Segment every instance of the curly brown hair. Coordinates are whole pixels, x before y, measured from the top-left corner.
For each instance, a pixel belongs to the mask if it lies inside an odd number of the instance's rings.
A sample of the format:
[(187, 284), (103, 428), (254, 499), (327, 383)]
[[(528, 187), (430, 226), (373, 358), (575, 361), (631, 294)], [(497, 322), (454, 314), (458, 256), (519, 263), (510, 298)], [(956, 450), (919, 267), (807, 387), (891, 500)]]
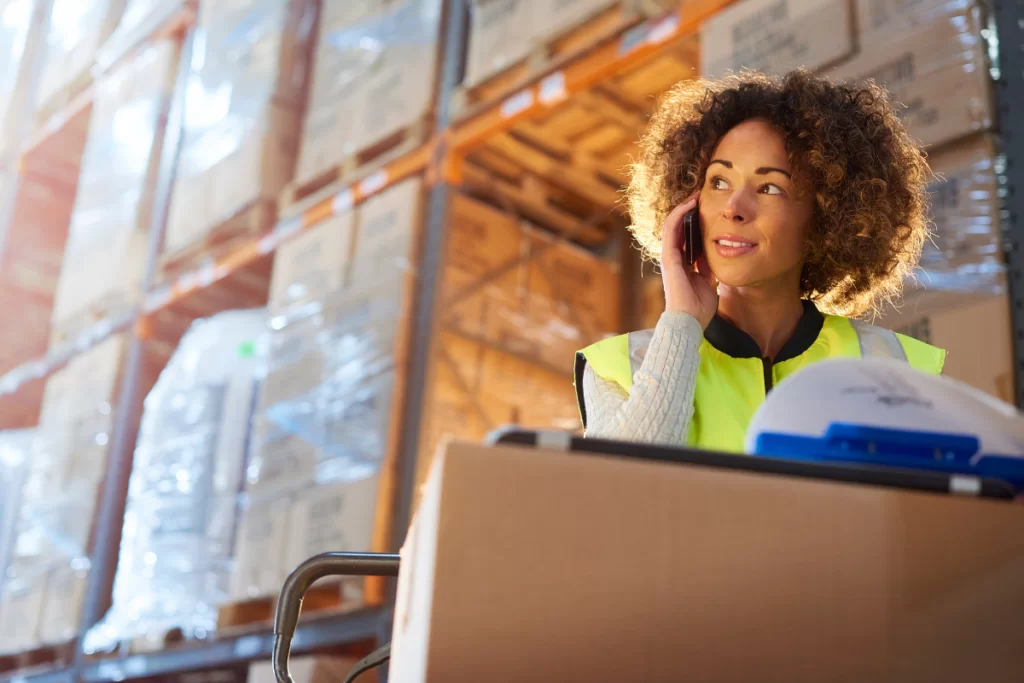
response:
[(663, 96), (640, 143), (640, 159), (633, 167), (628, 193), (631, 229), (647, 259), (660, 259), (661, 226), (669, 212), (703, 185), (706, 169), (719, 140), (738, 123), (755, 118), (767, 120), (783, 134), (794, 170), (814, 193), (814, 210), (801, 286), (803, 296), (815, 302), (822, 311), (842, 315), (859, 315), (876, 309), (878, 303), (896, 297), (917, 265), (923, 245), (929, 234), (927, 185), (932, 176), (923, 151), (908, 135), (884, 89), (872, 83), (851, 86), (835, 84), (802, 69), (778, 78), (747, 72), (712, 81), (692, 80), (679, 83)]

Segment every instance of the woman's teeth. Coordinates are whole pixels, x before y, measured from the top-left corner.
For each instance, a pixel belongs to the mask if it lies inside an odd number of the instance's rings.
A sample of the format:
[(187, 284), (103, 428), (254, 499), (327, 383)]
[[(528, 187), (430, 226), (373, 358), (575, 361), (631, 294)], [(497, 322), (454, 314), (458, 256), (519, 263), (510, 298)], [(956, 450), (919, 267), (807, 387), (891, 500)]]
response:
[(723, 240), (716, 241), (721, 245), (731, 247), (740, 247), (753, 246), (753, 243), (747, 242), (736, 241), (728, 240)]

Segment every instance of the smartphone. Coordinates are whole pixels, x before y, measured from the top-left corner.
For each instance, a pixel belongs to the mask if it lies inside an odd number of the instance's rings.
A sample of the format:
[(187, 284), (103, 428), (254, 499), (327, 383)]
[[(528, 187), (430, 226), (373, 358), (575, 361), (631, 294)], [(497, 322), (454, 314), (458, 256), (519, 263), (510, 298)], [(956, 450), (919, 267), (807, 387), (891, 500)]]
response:
[(695, 207), (684, 215), (683, 220), (683, 244), (684, 258), (689, 265), (695, 264), (703, 252), (703, 242), (700, 225), (699, 208)]

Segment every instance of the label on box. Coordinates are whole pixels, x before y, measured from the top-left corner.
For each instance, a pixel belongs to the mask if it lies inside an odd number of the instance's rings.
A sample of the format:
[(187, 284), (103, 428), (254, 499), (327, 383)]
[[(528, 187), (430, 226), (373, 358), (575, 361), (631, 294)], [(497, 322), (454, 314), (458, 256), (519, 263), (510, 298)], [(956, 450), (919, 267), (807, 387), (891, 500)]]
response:
[(850, 55), (854, 48), (851, 6), (846, 0), (744, 0), (729, 7), (706, 21), (701, 28), (701, 76), (707, 78), (719, 77), (729, 72), (747, 68), (780, 75), (800, 66), (815, 70)]
[(937, 146), (974, 132), (989, 129), (992, 125), (992, 105), (988, 71), (985, 65), (985, 45), (979, 34), (979, 28), (970, 13), (953, 13), (942, 16), (915, 32), (903, 35), (899, 41), (885, 40), (861, 46), (861, 53), (828, 72), (832, 80), (857, 82), (872, 78), (888, 89), (910, 134), (926, 146)]

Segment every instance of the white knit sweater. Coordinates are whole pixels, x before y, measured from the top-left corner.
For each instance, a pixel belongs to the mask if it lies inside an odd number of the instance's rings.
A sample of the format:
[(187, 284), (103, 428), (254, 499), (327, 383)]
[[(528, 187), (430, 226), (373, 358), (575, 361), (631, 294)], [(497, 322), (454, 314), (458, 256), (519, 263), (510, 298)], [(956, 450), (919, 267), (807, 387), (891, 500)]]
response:
[(699, 348), (703, 339), (703, 328), (694, 317), (681, 312), (665, 311), (659, 320), (640, 368), (634, 375), (632, 387), (628, 393), (617, 384), (598, 376), (589, 364), (584, 371), (583, 384), (587, 421), (587, 437), (675, 445), (682, 443), (688, 433), (693, 413), (694, 390), (700, 361)]

